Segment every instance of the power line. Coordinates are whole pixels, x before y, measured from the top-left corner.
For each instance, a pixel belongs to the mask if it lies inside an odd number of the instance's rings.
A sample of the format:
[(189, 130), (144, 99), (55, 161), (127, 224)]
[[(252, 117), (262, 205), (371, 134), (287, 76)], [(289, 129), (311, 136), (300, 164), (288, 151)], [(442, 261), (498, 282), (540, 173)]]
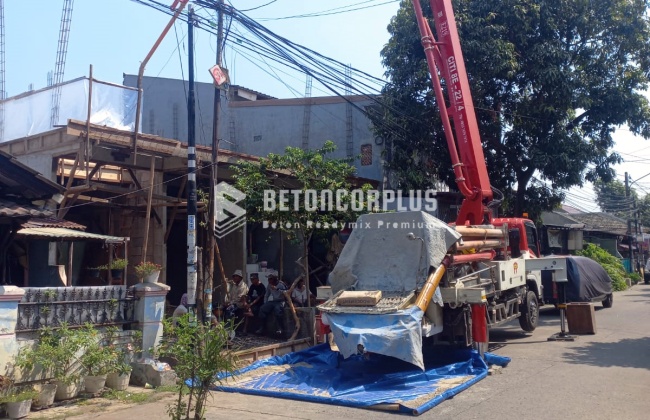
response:
[(348, 9), (347, 8), (368, 3), (371, 3), (377, 0), (367, 0), (362, 2), (350, 5), (322, 11), (290, 16), (281, 17), (273, 18), (258, 18), (258, 20), (263, 21), (272, 21), (303, 18), (319, 17), (339, 14), (362, 10), (370, 8), (377, 7), (388, 4), (393, 3), (400, 1), (401, 0), (391, 0), (387, 1), (377, 4), (360, 7), (356, 8)]
[(256, 10), (262, 8), (271, 4), (275, 3), (278, 0), (273, 0), (269, 2), (259, 6), (248, 9), (245, 9), (241, 11), (243, 12), (251, 11)]

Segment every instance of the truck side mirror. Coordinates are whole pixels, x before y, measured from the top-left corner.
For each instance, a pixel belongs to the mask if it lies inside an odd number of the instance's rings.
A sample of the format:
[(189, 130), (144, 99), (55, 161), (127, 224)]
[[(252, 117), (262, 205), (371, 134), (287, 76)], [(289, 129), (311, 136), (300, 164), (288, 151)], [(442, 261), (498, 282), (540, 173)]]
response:
[(518, 229), (510, 229), (509, 232), (509, 242), (511, 253), (511, 258), (517, 258), (521, 256), (520, 243), (520, 233)]

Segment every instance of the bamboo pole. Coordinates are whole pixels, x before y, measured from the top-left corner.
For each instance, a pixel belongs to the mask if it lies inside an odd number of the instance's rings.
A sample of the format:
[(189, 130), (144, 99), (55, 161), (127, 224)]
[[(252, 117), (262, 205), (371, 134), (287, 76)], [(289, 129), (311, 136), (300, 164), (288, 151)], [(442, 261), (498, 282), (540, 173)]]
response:
[(300, 320), (298, 316), (297, 317), (297, 312), (293, 303), (291, 299), (291, 295), (297, 284), (304, 277), (300, 274), (293, 282), (291, 286), (287, 291), (283, 292), (284, 297), (288, 304), (295, 322), (295, 326), (294, 331), (288, 341), (293, 341), (297, 336), (299, 332), (300, 328)]

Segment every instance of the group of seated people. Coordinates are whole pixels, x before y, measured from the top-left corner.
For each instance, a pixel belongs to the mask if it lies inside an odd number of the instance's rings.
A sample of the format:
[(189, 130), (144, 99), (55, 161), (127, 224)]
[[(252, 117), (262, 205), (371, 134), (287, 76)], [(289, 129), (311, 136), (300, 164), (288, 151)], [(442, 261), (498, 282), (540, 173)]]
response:
[[(254, 319), (259, 327), (255, 330), (255, 334), (262, 334), (267, 317), (272, 314), (275, 318), (277, 327), (276, 334), (281, 335), (284, 328), (283, 310), (286, 301), (284, 293), (290, 288), (274, 274), (268, 275), (268, 287), (262, 284), (257, 273), (251, 273), (250, 278), (251, 285), (249, 287), (243, 279), (242, 270), (237, 270), (232, 274), (232, 279), (228, 284), (228, 289), (226, 297), (224, 316), (225, 321), (233, 320), (237, 326), (243, 319), (242, 334), (248, 333), (249, 325)], [(313, 296), (308, 290), (302, 278), (292, 291), (291, 298), (294, 307), (304, 307), (309, 306), (309, 299), (313, 300)], [(173, 314), (174, 319), (187, 313), (188, 298), (186, 292), (181, 298), (180, 304), (175, 310)], [(216, 317), (213, 317), (213, 322), (217, 321)]]
[[(250, 287), (244, 282), (241, 270), (236, 270), (232, 276), (232, 280), (229, 285), (226, 301), (225, 320), (234, 319), (244, 319), (243, 333), (247, 333), (251, 318), (256, 318), (260, 326), (255, 330), (255, 334), (262, 334), (267, 317), (272, 314), (275, 316), (277, 327), (276, 334), (281, 335), (284, 328), (283, 311), (286, 299), (284, 294), (289, 288), (284, 282), (279, 280), (277, 275), (272, 273), (267, 276), (268, 282), (268, 288), (262, 284), (257, 273), (252, 273), (250, 277), (251, 283)], [(305, 282), (301, 279), (293, 290), (291, 296), (292, 303), (296, 307), (308, 306), (308, 301), (310, 294), (305, 286)]]

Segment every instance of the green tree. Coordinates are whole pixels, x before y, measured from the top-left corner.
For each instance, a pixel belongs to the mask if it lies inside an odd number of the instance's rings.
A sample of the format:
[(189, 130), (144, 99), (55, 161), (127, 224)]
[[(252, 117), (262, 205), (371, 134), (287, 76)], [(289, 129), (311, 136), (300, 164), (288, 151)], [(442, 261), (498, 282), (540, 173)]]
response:
[[(242, 162), (234, 168), (235, 172), (236, 187), (246, 194), (245, 204), (247, 212), (247, 220), (253, 222), (267, 222), (277, 229), (287, 233), (289, 238), (299, 241), (303, 247), (303, 261), (306, 278), (305, 282), (309, 288), (309, 242), (316, 231), (342, 227), (344, 223), (354, 221), (360, 214), (368, 211), (368, 204), (361, 194), (354, 194), (351, 179), (356, 169), (345, 159), (335, 159), (327, 157), (337, 149), (333, 141), (327, 141), (322, 148), (315, 150), (305, 150), (294, 147), (286, 147), (284, 155), (270, 154), (265, 158), (260, 158), (259, 162)], [(327, 203), (337, 198), (337, 191), (343, 191), (340, 207), (328, 208)], [(356, 191), (368, 192), (371, 186), (366, 184)], [(327, 191), (333, 192), (328, 196)]]
[[(650, 108), (647, 100), (640, 92), (647, 88), (650, 65), (650, 27), (647, 17), (648, 0), (454, 0), (454, 5), (463, 51), (492, 185), (506, 195), (504, 211), (516, 214), (551, 208), (563, 199), (562, 189), (600, 179), (608, 182), (613, 176), (612, 165), (621, 161), (620, 156), (611, 150), (613, 145), (612, 133), (617, 126), (626, 125), (634, 133), (650, 139)], [(372, 116), (376, 132), (390, 143), (388, 164), (396, 176), (399, 188), (428, 188), (438, 178), (453, 186), (453, 173), (410, 0), (404, 0), (387, 28), (391, 38), (382, 51), (383, 62), (389, 82), (382, 93), (386, 107), (378, 108)], [(535, 181), (538, 177), (550, 184), (550, 190)], [(422, 2), (428, 14), (428, 2)]]

